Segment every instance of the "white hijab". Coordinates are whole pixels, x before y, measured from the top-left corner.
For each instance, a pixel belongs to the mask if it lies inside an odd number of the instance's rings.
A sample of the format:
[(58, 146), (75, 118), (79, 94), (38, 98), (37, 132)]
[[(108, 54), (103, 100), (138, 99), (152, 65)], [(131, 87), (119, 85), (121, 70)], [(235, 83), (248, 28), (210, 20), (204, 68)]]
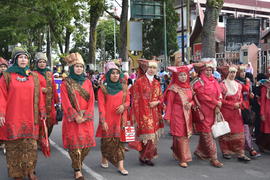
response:
[(238, 90), (238, 84), (235, 80), (231, 80), (228, 78), (224, 80), (225, 85), (227, 89), (226, 97), (227, 96), (231, 96), (236, 94)]
[(155, 75), (149, 75), (146, 71), (146, 76), (147, 78), (150, 82), (151, 84), (153, 82), (154, 76)]

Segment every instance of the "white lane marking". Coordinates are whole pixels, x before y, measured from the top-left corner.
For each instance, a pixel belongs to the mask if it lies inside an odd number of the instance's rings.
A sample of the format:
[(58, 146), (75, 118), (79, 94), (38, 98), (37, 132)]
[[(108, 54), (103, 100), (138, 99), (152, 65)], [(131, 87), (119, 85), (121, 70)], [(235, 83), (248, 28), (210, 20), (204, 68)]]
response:
[[(83, 167), (84, 171), (86, 171), (89, 175), (93, 177), (97, 180), (106, 180), (106, 178), (105, 178), (101, 175), (96, 172), (83, 163)], [(50, 139), (50, 144), (56, 148), (61, 153), (69, 159), (70, 159), (68, 152), (66, 151), (55, 143), (55, 142)]]

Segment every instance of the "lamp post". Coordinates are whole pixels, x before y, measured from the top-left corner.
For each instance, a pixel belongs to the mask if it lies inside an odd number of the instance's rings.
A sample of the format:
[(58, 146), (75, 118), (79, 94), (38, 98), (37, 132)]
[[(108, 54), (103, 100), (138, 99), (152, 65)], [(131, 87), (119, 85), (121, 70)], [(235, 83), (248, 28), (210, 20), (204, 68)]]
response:
[(166, 3), (164, 0), (163, 8), (164, 26), (164, 68), (168, 67), (167, 66), (167, 33), (166, 18)]

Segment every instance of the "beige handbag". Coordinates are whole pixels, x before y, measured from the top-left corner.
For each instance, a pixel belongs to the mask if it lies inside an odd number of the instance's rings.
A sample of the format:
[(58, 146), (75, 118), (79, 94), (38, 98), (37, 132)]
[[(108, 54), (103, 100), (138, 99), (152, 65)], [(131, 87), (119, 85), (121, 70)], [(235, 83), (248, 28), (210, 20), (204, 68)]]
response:
[(229, 133), (231, 132), (228, 122), (224, 120), (224, 118), (221, 112), (219, 112), (215, 114), (215, 122), (211, 128), (213, 137), (216, 138), (217, 138), (224, 135)]

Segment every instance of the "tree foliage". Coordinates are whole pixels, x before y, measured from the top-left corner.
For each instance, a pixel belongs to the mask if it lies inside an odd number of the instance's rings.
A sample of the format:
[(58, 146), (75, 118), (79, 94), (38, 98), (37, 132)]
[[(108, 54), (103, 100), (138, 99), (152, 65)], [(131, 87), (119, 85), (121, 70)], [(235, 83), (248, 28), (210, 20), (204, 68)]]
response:
[[(164, 54), (164, 22), (162, 17), (161, 19), (157, 19), (143, 22), (143, 40), (144, 56), (149, 59), (153, 56), (158, 56)], [(174, 53), (177, 49), (177, 34), (176, 30), (177, 28), (178, 16), (174, 9), (173, 4), (174, 0), (167, 0), (166, 3), (166, 10), (167, 32), (167, 40), (168, 54), (170, 54)], [(163, 3), (164, 0), (160, 1)]]
[[(120, 34), (119, 31), (119, 24), (112, 19), (107, 19), (109, 20), (101, 20), (98, 25), (97, 28), (97, 49), (99, 50), (100, 54), (100, 59), (113, 59), (114, 57), (114, 24), (115, 22), (116, 35), (116, 39), (119, 39)], [(119, 51), (119, 47), (120, 41), (116, 41), (116, 52), (118, 55)], [(103, 54), (105, 50), (105, 52), (107, 53)]]

